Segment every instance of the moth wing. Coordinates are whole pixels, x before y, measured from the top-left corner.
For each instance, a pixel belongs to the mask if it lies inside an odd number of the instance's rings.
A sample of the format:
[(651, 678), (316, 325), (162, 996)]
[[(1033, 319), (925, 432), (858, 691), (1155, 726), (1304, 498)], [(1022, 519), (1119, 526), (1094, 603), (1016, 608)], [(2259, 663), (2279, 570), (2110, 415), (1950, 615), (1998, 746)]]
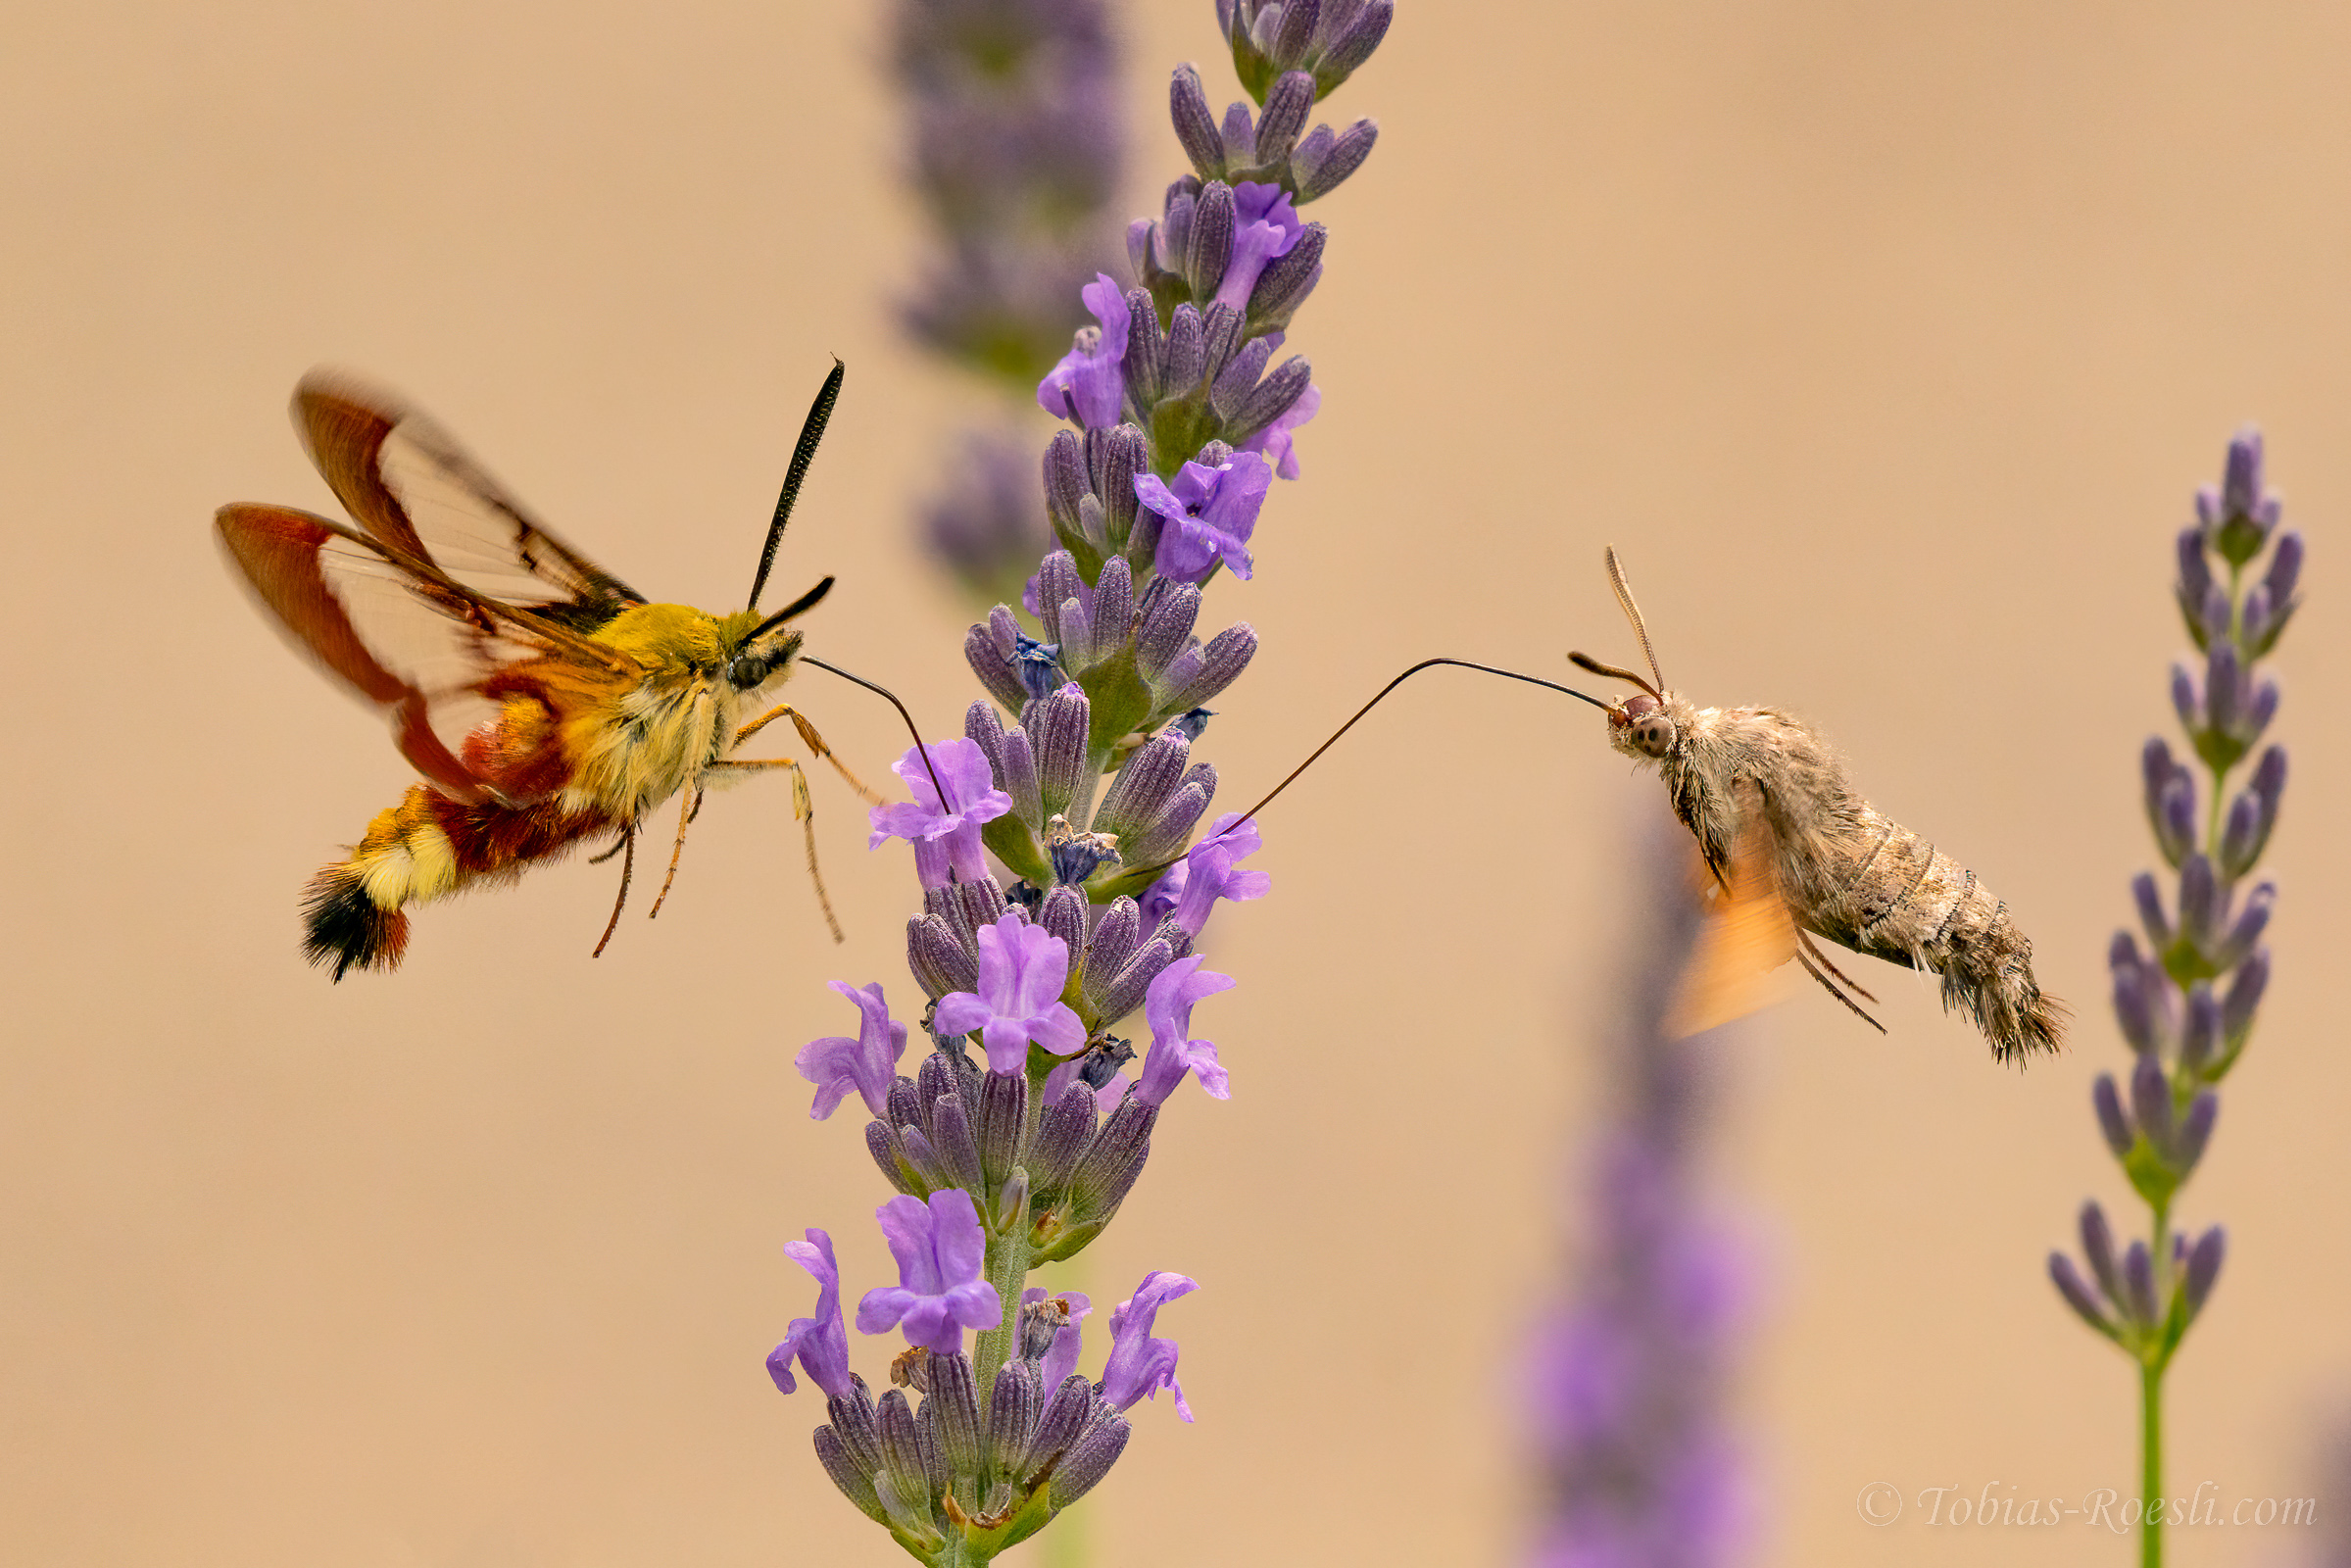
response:
[(427, 564), (461, 588), (574, 631), (589, 630), (645, 598), (537, 521), (438, 424), (389, 396), (337, 371), (313, 370), (299, 383), (291, 406), (297, 428), (314, 463), (364, 532), (396, 561)]
[(514, 780), (545, 775), (558, 737), (550, 727), (530, 755), (500, 754), (496, 770), (468, 764), (466, 739), (500, 717), (500, 700), (484, 691), (491, 682), (530, 663), (564, 665), (569, 685), (602, 682), (624, 687), (642, 677), (634, 661), (467, 589), (417, 561), (397, 559), (377, 539), (296, 509), (251, 504), (224, 507), (216, 516), (225, 553), (290, 640), (362, 699), (387, 711), (400, 752), (423, 776), (456, 800), (522, 804), (545, 791), (516, 790)]
[(1784, 998), (1788, 986), (1779, 971), (1797, 954), (1797, 930), (1777, 881), (1778, 841), (1752, 782), (1743, 780), (1738, 787), (1743, 808), (1727, 865), (1718, 872), (1693, 854), (1693, 867), (1710, 904), (1663, 1026), (1669, 1038), (1683, 1038), (1739, 1018)]

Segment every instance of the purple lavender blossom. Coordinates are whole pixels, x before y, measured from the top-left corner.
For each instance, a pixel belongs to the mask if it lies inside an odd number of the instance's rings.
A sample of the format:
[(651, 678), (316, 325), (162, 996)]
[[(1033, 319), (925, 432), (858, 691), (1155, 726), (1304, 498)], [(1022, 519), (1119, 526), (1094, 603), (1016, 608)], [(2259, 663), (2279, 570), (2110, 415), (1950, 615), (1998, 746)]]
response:
[(1152, 474), (1138, 474), (1134, 484), (1139, 503), (1162, 519), (1153, 565), (1161, 576), (1180, 582), (1203, 582), (1220, 562), (1244, 581), (1251, 575), (1252, 560), (1247, 548), (1275, 473), (1259, 454), (1241, 452), (1214, 467), (1187, 461), (1171, 485)]
[(1066, 942), (1009, 910), (993, 924), (977, 931), (978, 992), (956, 992), (939, 999), (934, 1027), (944, 1037), (980, 1030), (992, 1071), (1012, 1076), (1025, 1071), (1028, 1048), (1033, 1042), (1053, 1055), (1066, 1056), (1084, 1048), (1087, 1032), (1075, 1013), (1059, 1000), (1070, 965)]
[[(2086, 1202), (2078, 1222), (2086, 1272), (2062, 1250), (2049, 1254), (2048, 1274), (2069, 1308), (2138, 1362), (2141, 1388), (2142, 1497), (2162, 1496), (2162, 1384), (2170, 1361), (2218, 1282), (2227, 1245), (2221, 1226), (2208, 1227), (2192, 1244), (2172, 1226), (2175, 1200), (2205, 1154), (2219, 1112), (2218, 1083), (2234, 1067), (2247, 1043), (2271, 967), (2262, 940), (2277, 895), (2269, 881), (2237, 891), (2266, 849), (2286, 782), (2285, 752), (2271, 744), (2224, 813), (2229, 776), (2259, 743), (2278, 706), (2278, 682), (2256, 674), (2295, 608), (2304, 546), (2298, 532), (2277, 533), (2282, 504), (2265, 488), (2262, 438), (2248, 429), (2229, 444), (2222, 485), (2197, 492), (2194, 522), (2177, 537), (2175, 597), (2190, 638), (2206, 658), (2203, 681), (2174, 664), (2171, 694), (2191, 753), (2205, 767), (2208, 809), (2197, 811), (2197, 780), (2162, 738), (2148, 740), (2141, 752), (2142, 806), (2163, 860), (2179, 874), (2173, 898), (2154, 872), (2135, 877), (2131, 894), (2148, 948), (2131, 931), (2117, 932), (2109, 951), (2115, 1012), (2134, 1061), (2125, 1090), (2110, 1073), (2094, 1083), (2091, 1101), (2102, 1138), (2149, 1211), (2148, 1236), (2117, 1254), (2104, 1209)], [(2163, 1513), (2150, 1507), (2142, 1524), (2142, 1560), (2161, 1562)], [(2247, 570), (2266, 548), (2272, 551), (2270, 569), (2256, 580)]]
[(1301, 471), (1294, 450), (1294, 437), (1297, 427), (1311, 419), (1319, 410), (1321, 399), (1320, 389), (1309, 384), (1292, 405), (1264, 428), (1243, 442), (1239, 450), (1257, 453), (1270, 463), (1279, 478), (1296, 480)]
[(852, 1391), (848, 1342), (841, 1311), (839, 1271), (828, 1233), (810, 1227), (805, 1241), (784, 1243), (784, 1251), (818, 1281), (819, 1298), (814, 1316), (792, 1321), (784, 1339), (767, 1357), (767, 1368), (779, 1392), (795, 1393), (796, 1383), (791, 1367), (796, 1356), (812, 1381), (830, 1397), (848, 1397)]
[(1227, 975), (1201, 969), (1205, 957), (1197, 954), (1170, 964), (1150, 984), (1144, 1007), (1152, 1032), (1152, 1043), (1134, 1093), (1141, 1102), (1155, 1107), (1163, 1103), (1189, 1072), (1198, 1078), (1204, 1092), (1218, 1100), (1230, 1098), (1229, 1075), (1219, 1062), (1213, 1043), (1190, 1038), (1193, 1005), (1204, 998), (1232, 988), (1237, 982)]
[(888, 1092), (907, 1040), (906, 1027), (890, 1019), (880, 981), (858, 988), (835, 980), (829, 987), (857, 1005), (860, 1017), (858, 1037), (829, 1037), (812, 1041), (802, 1049), (795, 1061), (802, 1076), (817, 1086), (810, 1111), (811, 1119), (826, 1120), (854, 1088), (875, 1117), (885, 1114)]
[(1244, 312), (1264, 270), (1270, 263), (1296, 248), (1305, 229), (1298, 216), (1290, 193), (1278, 184), (1244, 181), (1233, 186), (1236, 215), (1232, 254), (1214, 297), (1216, 301)]
[[(994, 786), (988, 758), (967, 738), (928, 747), (929, 767), (924, 766), (924, 749), (910, 749), (892, 766), (915, 798), (912, 803), (892, 803), (869, 808), (870, 850), (895, 837), (909, 840), (914, 846), (918, 879), (925, 889), (980, 879), (987, 874), (981, 832), (983, 825), (1012, 809), (1011, 797)], [(944, 787), (957, 805), (952, 810), (940, 801), (939, 788)], [(939, 777), (935, 786), (930, 773), (934, 767)]]
[(1117, 424), (1123, 396), (1123, 363), (1128, 345), (1129, 314), (1120, 285), (1106, 274), (1100, 274), (1081, 291), (1081, 296), (1100, 325), (1079, 330), (1076, 345), (1044, 376), (1037, 389), (1037, 403), (1049, 413), (1069, 419), (1084, 429), (1104, 428)]
[(1054, 1313), (1058, 1325), (1053, 1332), (1050, 1345), (1039, 1357), (1040, 1382), (1044, 1388), (1056, 1388), (1074, 1371), (1082, 1346), (1082, 1322), (1093, 1310), (1089, 1296), (1080, 1292), (1050, 1293), (1040, 1286), (1024, 1290), (1022, 1300), (1024, 1311), (1051, 1300), (1057, 1303)]
[(1261, 835), (1253, 819), (1243, 819), (1239, 813), (1223, 813), (1180, 860), (1165, 871), (1140, 901), (1144, 918), (1153, 922), (1170, 917), (1196, 940), (1200, 936), (1217, 901), (1246, 902), (1260, 898), (1270, 890), (1270, 876), (1262, 871), (1239, 869), (1238, 862), (1262, 848)]
[(878, 1334), (899, 1326), (909, 1344), (947, 1356), (961, 1352), (961, 1330), (995, 1328), (1004, 1318), (1003, 1300), (984, 1281), (985, 1239), (970, 1193), (953, 1188), (932, 1195), (928, 1202), (902, 1194), (881, 1205), (876, 1214), (900, 1270), (901, 1285), (870, 1290), (859, 1301), (856, 1324), (861, 1333)]
[(1172, 1393), (1179, 1417), (1188, 1424), (1195, 1419), (1175, 1375), (1179, 1349), (1173, 1341), (1151, 1337), (1157, 1309), (1199, 1288), (1196, 1280), (1158, 1270), (1146, 1274), (1135, 1295), (1115, 1307), (1110, 1318), (1113, 1340), (1102, 1382), (1102, 1397), (1120, 1411), (1165, 1388)]

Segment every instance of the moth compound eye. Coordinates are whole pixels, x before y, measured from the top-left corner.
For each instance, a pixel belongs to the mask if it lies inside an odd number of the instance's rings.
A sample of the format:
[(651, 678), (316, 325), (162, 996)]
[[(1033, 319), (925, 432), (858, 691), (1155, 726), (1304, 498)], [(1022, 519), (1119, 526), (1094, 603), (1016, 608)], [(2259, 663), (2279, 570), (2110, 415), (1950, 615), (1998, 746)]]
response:
[(729, 681), (739, 689), (747, 690), (759, 685), (767, 677), (768, 667), (763, 661), (750, 656), (739, 656), (730, 664), (728, 672)]

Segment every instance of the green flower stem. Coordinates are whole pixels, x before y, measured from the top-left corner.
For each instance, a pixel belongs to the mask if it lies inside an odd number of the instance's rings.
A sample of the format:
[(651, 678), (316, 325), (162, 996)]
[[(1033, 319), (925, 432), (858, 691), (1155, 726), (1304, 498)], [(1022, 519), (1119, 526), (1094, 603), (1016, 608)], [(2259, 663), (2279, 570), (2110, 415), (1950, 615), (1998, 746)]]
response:
[(2163, 1363), (2142, 1363), (2140, 1380), (2142, 1407), (2142, 1489), (2141, 1568), (2161, 1568), (2163, 1560), (2162, 1510), (2157, 1506), (2162, 1494), (2162, 1396)]

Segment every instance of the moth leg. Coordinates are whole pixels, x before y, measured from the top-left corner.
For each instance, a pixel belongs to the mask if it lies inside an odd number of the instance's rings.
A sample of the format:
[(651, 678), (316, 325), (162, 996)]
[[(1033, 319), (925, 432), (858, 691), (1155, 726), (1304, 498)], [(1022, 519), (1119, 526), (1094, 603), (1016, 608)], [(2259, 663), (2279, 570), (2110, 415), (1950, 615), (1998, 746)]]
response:
[(627, 847), (629, 834), (633, 831), (633, 822), (623, 827), (622, 836), (616, 838), (614, 844), (602, 853), (590, 858), (586, 863), (593, 865), (605, 863)]
[(672, 855), (663, 883), (648, 915), (649, 920), (657, 916), (672, 885), (682, 852), (684, 839), (698, 809), (703, 791), (698, 781), (688, 784), (681, 797), (681, 814)]
[(1884, 1035), (1887, 1032), (1885, 1027), (1853, 1001), (1818, 967), (1803, 946), (1799, 946), (1796, 953), (1798, 961), (1810, 975), (1857, 1016)]
[(1874, 1004), (1878, 1001), (1871, 993), (1842, 973), (1812, 941), (1809, 933), (1799, 928), (1796, 932), (1796, 941), (1805, 953), (1818, 964), (1844, 987), (1864, 1000)]
[[(636, 834), (636, 825), (633, 819), (624, 825), (620, 842), (614, 849), (624, 852), (623, 873), (612, 911), (602, 936), (592, 953), (592, 957), (600, 956), (616, 929), (633, 874), (633, 847)], [(610, 858), (613, 851), (609, 851), (596, 858), (600, 861)]]
[(781, 768), (789, 770), (792, 777), (795, 817), (803, 823), (808, 867), (823, 915), (836, 943), (845, 942), (845, 935), (832, 907), (819, 868), (813, 827), (813, 808), (805, 772), (797, 761), (789, 759), (767, 760), (727, 760), (709, 764), (705, 772)]
[(776, 718), (788, 717), (813, 756), (823, 759), (847, 781), (857, 795), (871, 805), (885, 804), (881, 798), (861, 782), (835, 755), (806, 716), (790, 704), (783, 704), (739, 728), (734, 738), (734, 745), (739, 746)]

